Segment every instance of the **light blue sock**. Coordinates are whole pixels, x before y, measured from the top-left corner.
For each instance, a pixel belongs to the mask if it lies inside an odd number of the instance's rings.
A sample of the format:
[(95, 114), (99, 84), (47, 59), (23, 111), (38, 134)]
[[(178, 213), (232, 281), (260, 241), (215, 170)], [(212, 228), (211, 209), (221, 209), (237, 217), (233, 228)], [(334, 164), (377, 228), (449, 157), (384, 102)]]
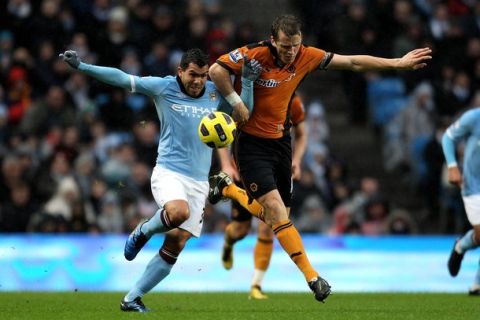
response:
[(171, 229), (169, 220), (164, 209), (160, 209), (156, 211), (153, 217), (148, 220), (147, 222), (142, 225), (140, 231), (145, 234), (148, 239), (155, 234), (165, 232)]
[(473, 239), (474, 229), (470, 230), (458, 241), (456, 246), (455, 249), (459, 254), (463, 254), (464, 253), (468, 250), (478, 247), (478, 244), (475, 243)]
[(477, 272), (475, 277), (474, 280), (473, 288), (480, 288), (480, 260), (479, 262), (479, 266), (477, 268)]
[(166, 277), (170, 272), (174, 264), (170, 264), (163, 260), (157, 252), (153, 258), (148, 264), (144, 272), (141, 277), (134, 286), (127, 294), (124, 299), (126, 301), (132, 301), (138, 297), (142, 298), (141, 297), (152, 289)]

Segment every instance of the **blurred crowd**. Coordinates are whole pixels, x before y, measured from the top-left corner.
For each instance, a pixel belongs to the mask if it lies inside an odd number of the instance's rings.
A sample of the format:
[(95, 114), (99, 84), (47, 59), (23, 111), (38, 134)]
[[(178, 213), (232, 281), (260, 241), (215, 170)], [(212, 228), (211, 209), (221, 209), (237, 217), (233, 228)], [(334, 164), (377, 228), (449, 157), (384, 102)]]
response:
[[(395, 195), (385, 196), (377, 179), (367, 176), (352, 187), (348, 179), (339, 173), (338, 163), (334, 160), (332, 169), (327, 151), (323, 157), (322, 178), (326, 181), (316, 182), (316, 186), (328, 185), (328, 192), (321, 192), (326, 209), (324, 229), (336, 233), (360, 233), (367, 234), (433, 232), (438, 233), (462, 233), (468, 226), (458, 188), (450, 187), (446, 179), (446, 171), (440, 141), (443, 133), (459, 114), (467, 109), (480, 106), (480, 1), (472, 0), (348, 0), (339, 2), (321, 1), (302, 1), (295, 4), (303, 14), (308, 38), (319, 47), (342, 54), (366, 54), (388, 57), (399, 57), (416, 48), (429, 47), (433, 49), (433, 60), (428, 63), (428, 67), (415, 72), (341, 73), (341, 80), (348, 104), (349, 118), (352, 125), (371, 125), (383, 151), (383, 169), (394, 177), (392, 183), (402, 185), (405, 193), (420, 198), (422, 209), (416, 212), (410, 212), (398, 207), (385, 198), (395, 199)], [(320, 219), (320, 212), (314, 212), (316, 216)]]
[[(173, 74), (184, 50), (197, 46), (208, 53), (212, 62), (220, 55), (234, 48), (260, 40), (252, 22), (228, 19), (222, 9), (225, 4), (220, 0), (69, 0), (5, 0), (0, 3), (0, 232), (127, 232), (157, 209), (150, 188), (150, 175), (156, 159), (159, 125), (154, 107), (148, 98), (104, 85), (71, 70), (57, 55), (67, 49), (76, 50), (84, 62), (117, 67), (130, 74), (163, 76)], [(464, 226), (461, 200), (456, 191), (446, 188), (442, 180), (443, 160), (439, 144), (440, 134), (458, 112), (480, 103), (480, 94), (476, 90), (480, 81), (480, 1), (370, 0), (316, 1), (291, 1), (305, 23), (305, 41), (326, 50), (346, 54), (369, 54), (389, 57), (400, 56), (414, 48), (428, 46), (434, 50), (434, 58), (428, 68), (418, 72), (387, 74), (343, 74), (341, 83), (348, 94), (351, 123), (373, 123), (386, 151), (384, 167), (388, 170), (404, 170), (419, 189), (427, 190), (424, 204), (433, 215), (445, 209), (458, 217), (457, 229), (443, 229), (439, 232), (456, 232)], [(354, 184), (349, 179), (348, 164), (329, 153), (329, 130), (322, 101), (304, 91), (307, 115), (308, 145), (301, 181), (295, 183), (292, 217), (300, 231), (335, 234), (409, 234), (422, 232), (410, 213), (389, 204), (376, 177), (366, 177)], [(206, 207), (204, 232), (221, 232), (230, 219), (228, 203)]]

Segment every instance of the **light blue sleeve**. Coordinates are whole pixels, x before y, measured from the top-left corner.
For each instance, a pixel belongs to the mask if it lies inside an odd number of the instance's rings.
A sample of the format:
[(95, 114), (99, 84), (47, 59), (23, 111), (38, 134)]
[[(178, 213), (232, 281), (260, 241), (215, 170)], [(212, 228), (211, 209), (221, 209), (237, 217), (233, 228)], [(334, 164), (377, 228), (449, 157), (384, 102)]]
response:
[(117, 68), (107, 67), (92, 65), (81, 62), (78, 68), (78, 70), (100, 81), (110, 85), (126, 89), (132, 92), (137, 92), (152, 97), (161, 93), (169, 83), (165, 79), (158, 77), (140, 77), (128, 74)]
[(127, 89), (131, 91), (131, 76), (128, 74), (120, 70), (115, 68), (92, 65), (81, 62), (79, 66), (78, 65), (78, 70), (102, 82), (106, 83), (110, 85)]
[(220, 97), (218, 108), (217, 107), (218, 111), (221, 111), (231, 116), (233, 111), (233, 109), (231, 105), (225, 100), (221, 94)]
[[(136, 92), (152, 97), (160, 95), (167, 87), (170, 81), (165, 78), (148, 76), (144, 77), (133, 76), (132, 92)], [(169, 77), (172, 79), (174, 77)]]
[(254, 98), (253, 89), (254, 85), (253, 81), (246, 79), (242, 77), (241, 80), (242, 87), (241, 94), (240, 96), (249, 111), (250, 115), (252, 113), (254, 105)]
[(445, 158), (448, 165), (452, 165), (456, 163), (455, 143), (460, 140), (464, 139), (471, 133), (474, 126), (477, 122), (480, 116), (479, 110), (472, 110), (465, 113), (447, 129), (442, 138), (442, 147)]
[(453, 140), (448, 135), (446, 131), (443, 135), (442, 140), (442, 147), (444, 156), (446, 160), (448, 167), (457, 163), (455, 151), (455, 144)]
[[(242, 77), (241, 80), (242, 87), (240, 97), (248, 109), (250, 114), (252, 113), (254, 105), (253, 81), (246, 79)], [(218, 107), (218, 110), (228, 114), (232, 116), (233, 109), (231, 105), (220, 95), (220, 99)]]

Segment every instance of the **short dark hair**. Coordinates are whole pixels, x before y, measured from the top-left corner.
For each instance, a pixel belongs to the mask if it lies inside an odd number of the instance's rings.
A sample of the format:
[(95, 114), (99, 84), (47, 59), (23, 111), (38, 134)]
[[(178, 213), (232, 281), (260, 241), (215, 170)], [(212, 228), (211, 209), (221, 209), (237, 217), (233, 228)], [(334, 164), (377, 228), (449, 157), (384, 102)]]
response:
[(193, 48), (188, 50), (183, 54), (180, 62), (180, 66), (183, 70), (187, 69), (190, 63), (194, 63), (200, 67), (202, 67), (209, 64), (209, 59), (208, 55), (204, 53), (201, 49), (197, 48)]
[(289, 37), (296, 35), (301, 34), (301, 30), (302, 24), (300, 20), (294, 15), (285, 14), (277, 17), (274, 20), (271, 27), (271, 34), (274, 39), (278, 39), (278, 35), (280, 30), (286, 34)]

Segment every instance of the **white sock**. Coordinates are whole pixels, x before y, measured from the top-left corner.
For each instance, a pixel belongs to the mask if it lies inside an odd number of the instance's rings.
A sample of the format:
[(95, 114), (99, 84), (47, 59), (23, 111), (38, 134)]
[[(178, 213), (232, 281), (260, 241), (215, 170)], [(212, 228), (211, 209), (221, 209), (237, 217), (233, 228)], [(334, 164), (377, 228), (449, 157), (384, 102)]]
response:
[(156, 233), (160, 233), (165, 232), (171, 229), (170, 221), (164, 209), (160, 209), (154, 214), (155, 215), (142, 225), (140, 230), (148, 239)]
[(141, 297), (152, 289), (166, 277), (170, 272), (174, 264), (170, 264), (163, 260), (158, 253), (157, 253), (148, 264), (144, 272), (141, 277), (134, 286), (127, 294), (124, 299), (126, 301), (132, 301), (137, 298)]
[(264, 270), (254, 269), (254, 273), (252, 279), (252, 286), (260, 286), (260, 288), (266, 271)]

